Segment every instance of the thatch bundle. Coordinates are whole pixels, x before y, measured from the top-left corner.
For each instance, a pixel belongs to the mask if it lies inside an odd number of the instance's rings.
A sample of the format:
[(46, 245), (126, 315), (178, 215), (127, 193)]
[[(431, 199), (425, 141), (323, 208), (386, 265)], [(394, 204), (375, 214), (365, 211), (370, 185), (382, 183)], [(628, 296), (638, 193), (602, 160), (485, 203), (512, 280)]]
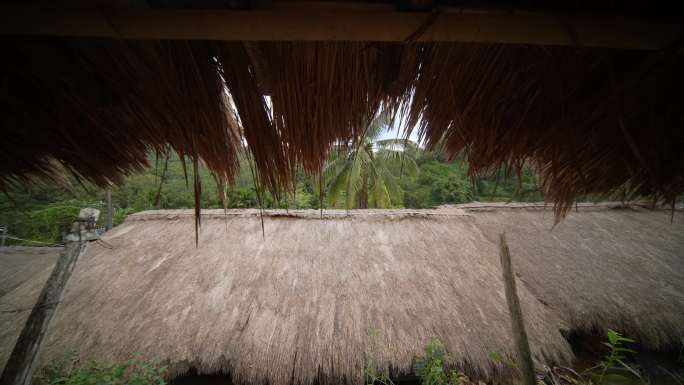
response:
[(144, 42), (65, 39), (4, 39), (3, 46), (11, 60), (3, 60), (2, 71), (5, 75), (3, 89), (3, 180), (31, 175), (53, 176), (57, 163), (100, 185), (121, 181), (122, 175), (145, 166), (149, 150), (163, 151), (168, 145), (180, 154), (196, 161), (201, 159), (213, 170), (227, 177), (233, 176), (236, 159), (237, 126), (228, 110), (228, 103), (217, 65), (207, 44), (178, 42)]
[[(552, 211), (525, 205), (517, 208), (464, 208), (417, 211), (330, 211), (321, 220), (318, 212), (270, 212), (265, 218), (266, 238), (262, 238), (259, 210), (229, 211), (227, 218), (218, 210), (204, 212), (200, 246), (192, 245), (192, 210), (146, 212), (130, 216), (125, 223), (105, 235), (106, 244), (91, 244), (80, 258), (46, 339), (45, 362), (75, 348), (85, 357), (122, 358), (136, 352), (160, 358), (170, 365), (172, 376), (195, 367), (200, 373), (229, 372), (238, 383), (361, 383), (368, 353), (381, 368), (397, 373), (411, 371), (413, 360), (434, 335), (442, 338), (451, 354), (450, 363), (477, 377), (509, 378), (510, 370), (488, 359), (492, 351), (506, 357), (514, 354), (498, 256), (497, 235), (505, 229), (518, 277), (518, 289), (534, 357), (538, 363), (568, 363), (573, 354), (561, 332), (612, 328), (625, 332), (647, 347), (659, 348), (680, 342), (684, 335), (684, 278), (684, 245), (682, 216), (678, 212), (672, 225), (668, 212), (629, 208), (583, 207), (555, 227)], [(0, 361), (12, 347), (3, 343)]]
[(676, 74), (675, 68), (682, 63), (682, 51), (650, 53), (530, 46), (455, 44), (435, 44), (427, 47), (421, 66), (410, 113), (411, 125), (420, 123), (420, 132), (433, 147), (443, 141), (445, 148), (453, 154), (463, 151), (474, 171), (503, 167), (518, 171), (524, 162), (532, 161), (541, 172), (548, 196), (560, 204), (558, 211), (566, 210), (578, 194), (605, 193), (616, 188), (625, 188), (627, 195), (656, 193), (671, 200), (684, 185), (681, 173), (671, 171), (684, 168), (684, 158), (676, 145), (670, 147), (662, 142), (683, 143), (682, 118), (679, 112), (679, 91), (684, 77)]
[(123, 175), (145, 166), (148, 150), (164, 151), (169, 147), (195, 161), (203, 160), (221, 181), (233, 178), (244, 136), (262, 184), (274, 192), (291, 185), (298, 165), (311, 173), (319, 172), (332, 144), (356, 144), (374, 116), (382, 111), (401, 112), (407, 133), (416, 126), (430, 147), (442, 146), (454, 157), (464, 153), (474, 173), (504, 167), (513, 172), (527, 162), (536, 165), (542, 173), (548, 198), (558, 203), (559, 213), (568, 208), (577, 195), (625, 190), (625, 194), (652, 194), (670, 201), (684, 189), (684, 120), (681, 113), (684, 59), (680, 46), (656, 52), (505, 44), (389, 42), (256, 42), (150, 41), (60, 38), (2, 38), (4, 57), (0, 67), (4, 75), (0, 96), (4, 101), (0, 108), (4, 139), (0, 145), (0, 184), (33, 176), (54, 176), (61, 166), (100, 185), (120, 181)]

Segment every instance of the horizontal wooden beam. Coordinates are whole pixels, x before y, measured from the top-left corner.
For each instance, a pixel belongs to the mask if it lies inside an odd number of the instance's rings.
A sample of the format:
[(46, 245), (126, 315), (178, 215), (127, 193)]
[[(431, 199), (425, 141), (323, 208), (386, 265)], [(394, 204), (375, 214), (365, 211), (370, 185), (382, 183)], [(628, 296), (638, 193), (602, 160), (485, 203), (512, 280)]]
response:
[(138, 8), (134, 9), (100, 10), (67, 9), (23, 6), (0, 6), (0, 35), (33, 35), (138, 39), (237, 40), (270, 41), (288, 40), (293, 41), (403, 41), (412, 36), (421, 41), (447, 41), (595, 47), (630, 49), (660, 49), (682, 37), (684, 30), (682, 23), (667, 23), (602, 16), (564, 16), (526, 12), (444, 9), (437, 14), (418, 12), (400, 12), (388, 7), (344, 7), (316, 6), (306, 2), (306, 6), (287, 5), (263, 10), (194, 10)]

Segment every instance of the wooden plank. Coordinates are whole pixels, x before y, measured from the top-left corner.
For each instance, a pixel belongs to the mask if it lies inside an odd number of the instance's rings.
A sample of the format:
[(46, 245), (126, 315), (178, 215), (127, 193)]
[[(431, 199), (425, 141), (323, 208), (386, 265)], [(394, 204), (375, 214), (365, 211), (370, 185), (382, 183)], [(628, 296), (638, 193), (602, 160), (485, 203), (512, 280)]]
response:
[(63, 290), (73, 270), (83, 246), (83, 242), (69, 242), (65, 248), (56, 264), (28, 318), (0, 377), (0, 385), (30, 385), (40, 349), (41, 344), (51, 320), (62, 297)]
[[(356, 41), (376, 41), (399, 42), (414, 34), (433, 14), (422, 12), (400, 12), (388, 7), (356, 5), (352, 7), (305, 4), (300, 6), (293, 4), (276, 6), (270, 9), (244, 10), (196, 10), (135, 8), (110, 10), (52, 8), (47, 6), (0, 6), (0, 35), (35, 35), (137, 39), (240, 40), (267, 41), (289, 40)], [(638, 49), (657, 49), (665, 47), (682, 37), (684, 26), (680, 23), (660, 23), (606, 16), (563, 16), (526, 12), (484, 11), (443, 9), (418, 40), (426, 41), (451, 41), (489, 43), (493, 42), (504, 43)]]
[(505, 234), (501, 233), (499, 242), (500, 250), (500, 256), (505, 290), (505, 294), (511, 318), (512, 330), (518, 356), (517, 359), (518, 366), (523, 376), (523, 385), (536, 385), (536, 378), (527, 335), (524, 324), (524, 321), (515, 282), (515, 277), (513, 273), (509, 249), (505, 238)]

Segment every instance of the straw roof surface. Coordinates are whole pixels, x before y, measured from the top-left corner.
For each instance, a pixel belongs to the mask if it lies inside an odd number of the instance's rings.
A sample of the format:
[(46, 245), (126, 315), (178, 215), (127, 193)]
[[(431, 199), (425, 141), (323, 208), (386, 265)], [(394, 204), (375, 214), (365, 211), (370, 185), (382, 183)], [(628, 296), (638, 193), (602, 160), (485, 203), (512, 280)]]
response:
[(554, 228), (554, 213), (537, 204), (511, 208), (478, 205), (429, 210), (393, 210), (325, 211), (322, 218), (314, 211), (269, 212), (264, 218), (265, 239), (262, 235), (258, 210), (205, 211), (199, 246), (193, 245), (193, 213), (189, 210), (149, 211), (133, 215), (102, 238), (106, 243), (90, 244), (79, 260), (46, 339), (44, 362), (75, 348), (85, 357), (123, 358), (136, 351), (168, 362), (173, 376), (193, 368), (202, 373), (229, 372), (239, 383), (359, 383), (363, 381), (365, 356), (369, 351), (381, 367), (391, 367), (394, 373), (411, 372), (412, 362), (434, 335), (442, 338), (451, 354), (450, 363), (480, 377), (506, 378), (511, 374), (487, 358), (490, 352), (513, 356), (513, 344), (501, 276), (496, 238), (505, 229), (518, 277), (518, 289), (534, 357), (539, 363), (568, 362), (573, 355), (562, 331), (614, 328), (626, 332), (650, 348), (673, 344), (684, 336), (684, 257), (684, 219), (678, 211), (671, 225), (668, 211), (582, 205)]
[(608, 327), (619, 330), (636, 339), (643, 346), (654, 349), (681, 344), (684, 338), (684, 216), (680, 210), (676, 213), (672, 225), (669, 212), (648, 210), (639, 207), (625, 208), (618, 207), (611, 210), (590, 210), (580, 207), (580, 213), (571, 215), (551, 230), (549, 224), (552, 218), (541, 209), (533, 210), (470, 208), (470, 212), (477, 218), (478, 226), (491, 242), (497, 241), (496, 234), (505, 231), (517, 272), (526, 288), (543, 303), (550, 307), (575, 329), (587, 331), (595, 330), (604, 331)]
[[(400, 113), (406, 133), (415, 129), (431, 148), (443, 146), (452, 157), (465, 155), (473, 173), (504, 167), (512, 172), (530, 162), (542, 173), (547, 197), (558, 204), (558, 213), (564, 212), (578, 195), (624, 190), (626, 194), (653, 194), (670, 201), (684, 190), (684, 120), (681, 113), (684, 55), (680, 45), (654, 51), (453, 42), (316, 42), (174, 41), (66, 38), (3, 38), (4, 59), (0, 64), (3, 77), (0, 112), (4, 140), (0, 144), (0, 187), (35, 176), (55, 177), (65, 168), (100, 185), (120, 182), (124, 175), (146, 166), (148, 151), (176, 150), (193, 162), (204, 161), (221, 182), (234, 178), (243, 137), (262, 185), (275, 193), (291, 186), (297, 166), (311, 173), (319, 172), (333, 143), (357, 144), (373, 117), (383, 111)], [(201, 194), (201, 182), (196, 180), (195, 194)]]
[(61, 248), (41, 247), (2, 247), (0, 251), (0, 368), (3, 368), (26, 321), (32, 308), (36, 301), (59, 255)]

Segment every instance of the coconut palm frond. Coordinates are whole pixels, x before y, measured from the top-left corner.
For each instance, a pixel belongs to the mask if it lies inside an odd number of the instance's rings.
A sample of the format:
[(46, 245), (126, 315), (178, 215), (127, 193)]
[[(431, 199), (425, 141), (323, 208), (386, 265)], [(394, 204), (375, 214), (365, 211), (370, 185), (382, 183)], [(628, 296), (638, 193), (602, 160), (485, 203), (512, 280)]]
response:
[(399, 178), (393, 175), (389, 169), (385, 167), (378, 167), (376, 172), (378, 173), (379, 179), (381, 179), (386, 188), (391, 199), (386, 206), (382, 206), (382, 208), (391, 207), (393, 204), (402, 200), (403, 194), (404, 191), (398, 182)]
[(336, 158), (336, 159), (329, 161), (326, 165), (323, 170), (323, 174), (326, 181), (333, 180), (339, 172), (343, 171), (346, 165), (346, 158)]
[(417, 178), (419, 171), (419, 167), (415, 159), (416, 158), (406, 156), (402, 158), (401, 168), (399, 178), (405, 176), (409, 178)]
[[(366, 207), (370, 201), (376, 202), (377, 207), (391, 207), (393, 197), (395, 201), (401, 200), (402, 191), (393, 173), (415, 177), (417, 173), (417, 166), (415, 159), (419, 147), (407, 139), (374, 140), (389, 126), (389, 118), (381, 114), (373, 120), (366, 131), (362, 142), (356, 143), (350, 148), (342, 145), (333, 152), (333, 157), (326, 168), (326, 178), (332, 181), (329, 185), (329, 202), (334, 206), (337, 201), (344, 193), (346, 197), (345, 205), (347, 209), (358, 207)], [(370, 191), (374, 187), (378, 191)]]
[(418, 167), (416, 160), (420, 148), (412, 141), (405, 139), (388, 139), (386, 140), (376, 141), (375, 145), (377, 149), (376, 157), (385, 161), (391, 167), (390, 165), (398, 165), (399, 177), (406, 176), (410, 178), (416, 177), (418, 173)]
[(347, 181), (346, 202), (346, 208), (353, 208), (358, 194), (363, 188), (364, 183), (363, 170), (364, 166), (372, 165), (372, 160), (367, 151), (357, 151), (352, 159), (351, 158), (349, 176)]
[(414, 157), (410, 156), (399, 151), (381, 150), (376, 153), (375, 157), (379, 160), (386, 164), (386, 167), (399, 169), (398, 170), (399, 177), (405, 177), (413, 178), (417, 176), (418, 172), (418, 166)]
[(390, 193), (386, 184), (385, 183), (385, 179), (381, 177), (377, 177), (371, 188), (371, 195), (374, 201), (376, 208), (386, 208), (391, 206), (391, 198)]
[[(344, 192), (347, 185), (350, 173), (350, 169), (349, 164), (345, 164), (339, 172), (334, 173), (331, 181), (329, 185), (327, 197), (329, 204), (334, 207), (341, 194)], [(330, 167), (331, 169), (336, 170), (337, 168)]]
[(390, 148), (395, 147), (400, 148), (403, 150), (408, 150), (419, 149), (417, 144), (411, 140), (404, 138), (392, 138), (388, 139), (377, 140), (373, 143), (380, 148)]

